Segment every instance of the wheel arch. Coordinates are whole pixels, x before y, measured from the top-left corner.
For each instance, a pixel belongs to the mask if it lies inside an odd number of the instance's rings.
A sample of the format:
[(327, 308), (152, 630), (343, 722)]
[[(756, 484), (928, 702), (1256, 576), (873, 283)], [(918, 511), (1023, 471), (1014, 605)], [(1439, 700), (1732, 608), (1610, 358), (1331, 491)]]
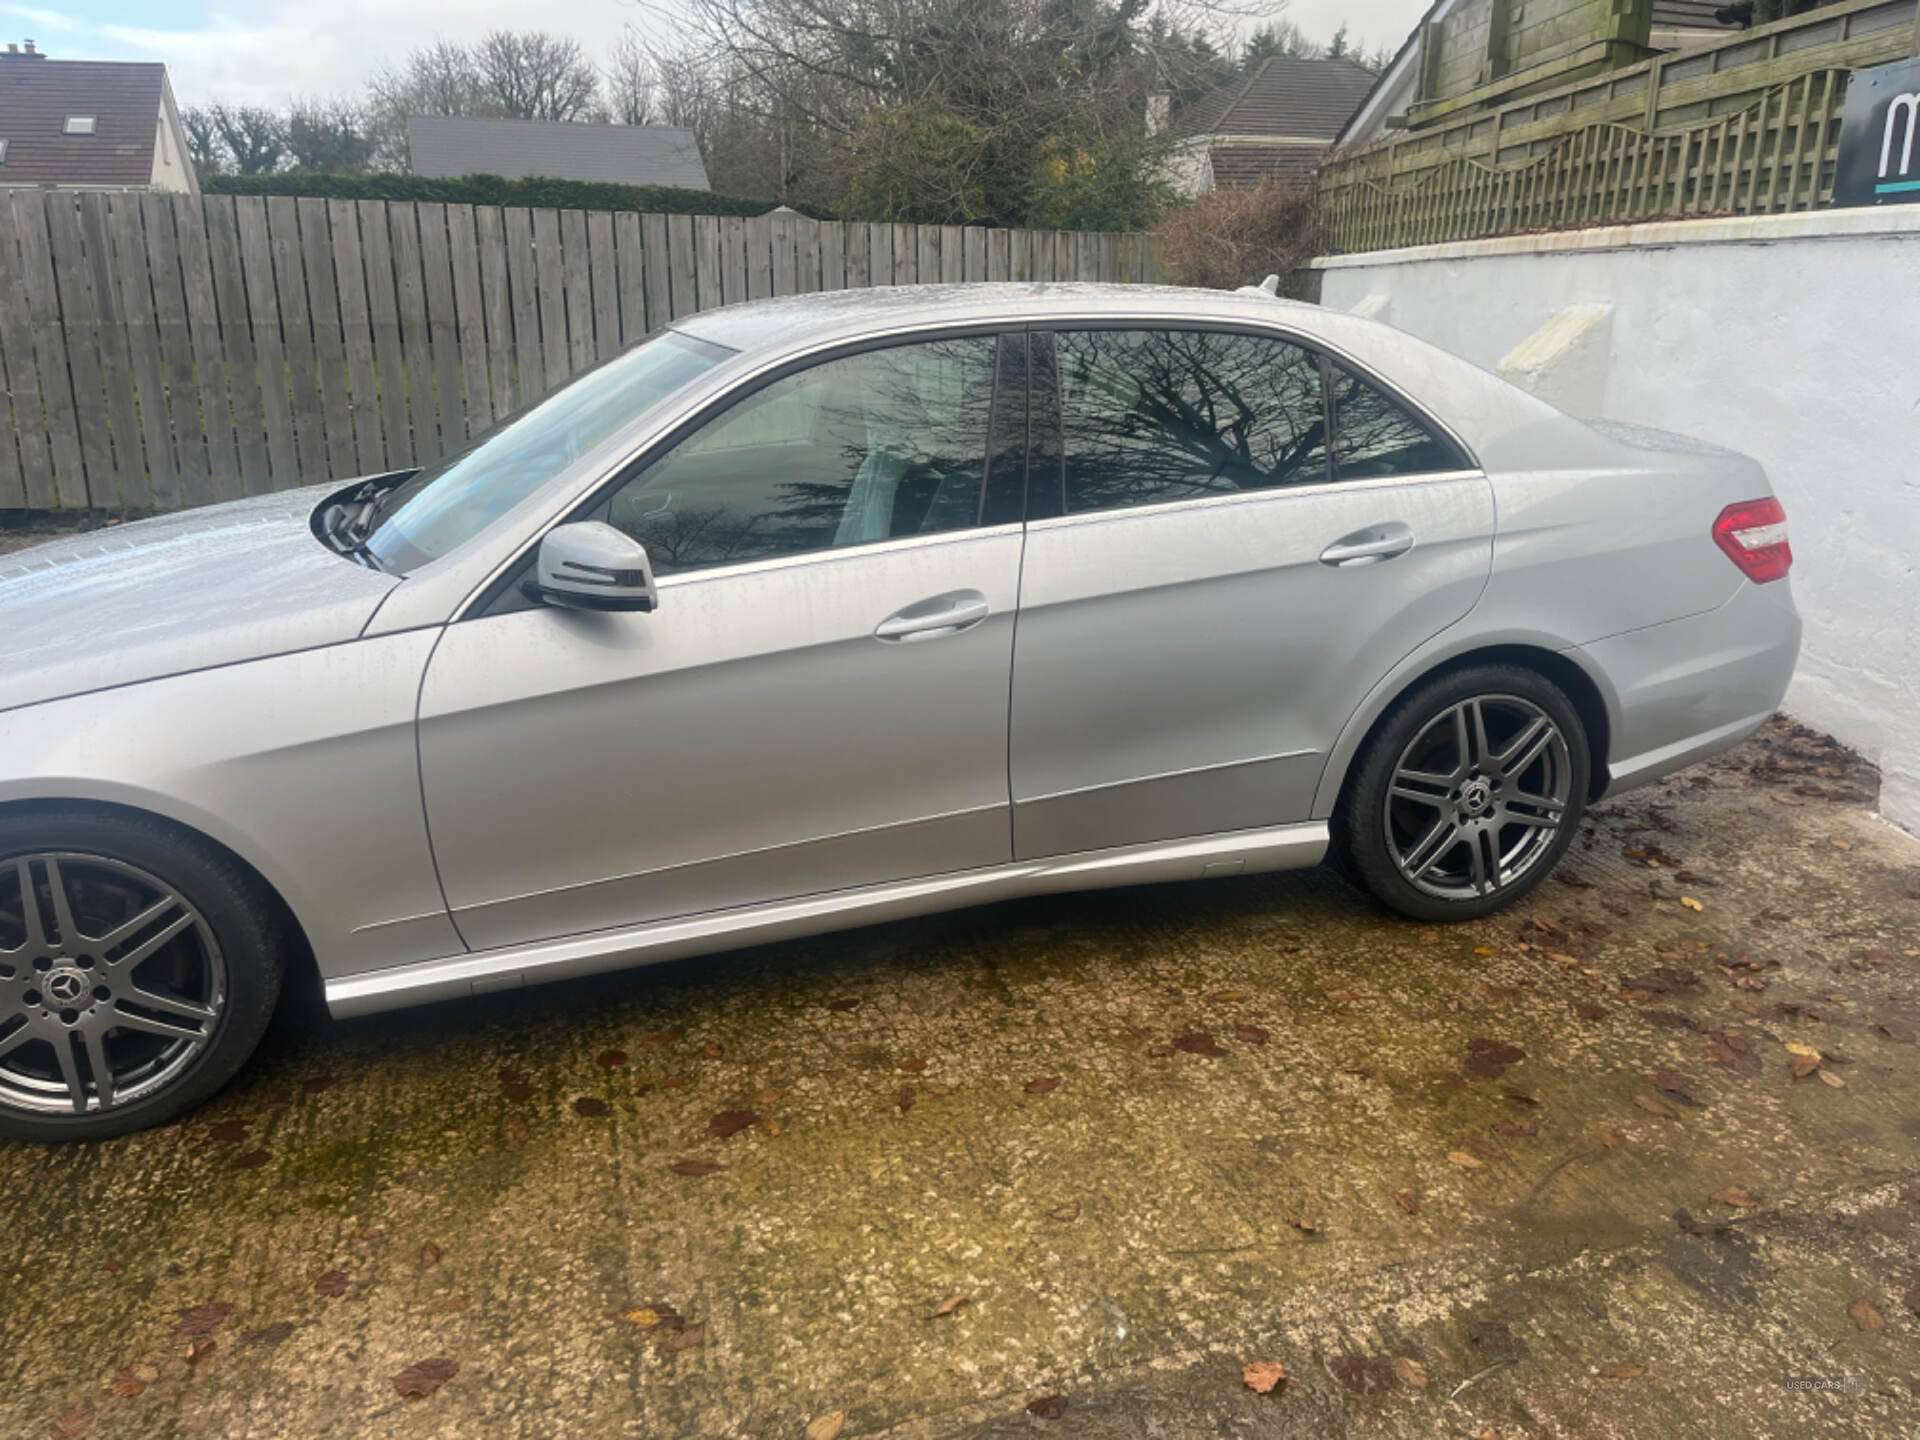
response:
[(1577, 712), (1587, 739), (1591, 760), (1587, 800), (1597, 800), (1611, 784), (1608, 760), (1618, 705), (1603, 677), (1595, 674), (1566, 650), (1529, 637), (1478, 642), (1468, 647), (1406, 663), (1375, 688), (1349, 720), (1332, 751), (1316, 795), (1312, 818), (1325, 819), (1332, 815), (1347, 792), (1356, 761), (1401, 698), (1435, 678), (1483, 664), (1510, 664), (1532, 669), (1564, 690)]
[(57, 812), (90, 814), (103, 817), (136, 820), (187, 836), (220, 852), (250, 880), (275, 912), (295, 956), (317, 974), (317, 967), (308, 934), (294, 907), (283, 892), (260, 867), (241, 850), (207, 830), (160, 811), (120, 801), (72, 796), (34, 796), (0, 799), (0, 818), (23, 814)]

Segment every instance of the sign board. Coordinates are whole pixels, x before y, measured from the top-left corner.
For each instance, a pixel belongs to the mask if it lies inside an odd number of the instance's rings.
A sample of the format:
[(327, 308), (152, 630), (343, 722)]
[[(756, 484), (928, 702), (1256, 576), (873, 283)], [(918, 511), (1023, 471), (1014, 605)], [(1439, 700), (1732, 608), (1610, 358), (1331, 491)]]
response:
[(1920, 202), (1920, 57), (1852, 73), (1846, 92), (1832, 200), (1834, 207)]

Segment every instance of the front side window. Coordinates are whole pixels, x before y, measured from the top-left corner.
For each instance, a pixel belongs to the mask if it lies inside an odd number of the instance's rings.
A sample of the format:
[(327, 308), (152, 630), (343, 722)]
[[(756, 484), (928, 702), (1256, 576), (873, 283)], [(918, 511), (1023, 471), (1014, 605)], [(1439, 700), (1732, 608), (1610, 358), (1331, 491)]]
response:
[(1468, 463), (1451, 443), (1441, 438), (1432, 428), (1376, 387), (1336, 363), (1330, 365), (1335, 433), (1335, 478), (1343, 480), (1432, 473), (1465, 468)]
[(445, 554), (476, 535), (617, 430), (736, 353), (721, 346), (670, 331), (626, 351), (486, 431), (464, 449), (419, 472), (380, 498), (376, 527), (365, 542), (367, 549), (384, 568), (402, 574)]
[(957, 530), (980, 524), (997, 342), (992, 336), (968, 336), (889, 347), (827, 361), (774, 381), (740, 401), (653, 462), (612, 497), (607, 519), (644, 545), (657, 575)]
[(1227, 332), (1117, 329), (1061, 333), (1056, 337), (1064, 451), (1064, 500), (1067, 513), (1126, 507), (1326, 481), (1329, 474), (1320, 357), (1303, 347), (1276, 339)]

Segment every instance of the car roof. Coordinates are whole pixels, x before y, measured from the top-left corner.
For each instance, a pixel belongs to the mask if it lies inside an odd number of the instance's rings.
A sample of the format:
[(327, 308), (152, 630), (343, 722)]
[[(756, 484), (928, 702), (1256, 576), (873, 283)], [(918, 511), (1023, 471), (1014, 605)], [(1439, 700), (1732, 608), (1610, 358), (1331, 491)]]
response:
[(1075, 318), (1165, 316), (1169, 318), (1234, 317), (1273, 319), (1276, 306), (1292, 312), (1315, 312), (1318, 307), (1275, 297), (1160, 285), (1063, 282), (990, 282), (982, 283), (866, 287), (754, 301), (717, 308), (675, 321), (674, 329), (748, 354), (800, 343), (813, 344), (908, 327)]

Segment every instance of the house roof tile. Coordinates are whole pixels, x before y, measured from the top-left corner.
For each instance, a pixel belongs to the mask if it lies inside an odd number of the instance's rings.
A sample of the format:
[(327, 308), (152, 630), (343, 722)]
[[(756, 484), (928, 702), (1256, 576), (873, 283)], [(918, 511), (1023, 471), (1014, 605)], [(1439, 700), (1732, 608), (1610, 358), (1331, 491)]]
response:
[(412, 172), (436, 178), (480, 174), (709, 189), (709, 182), (692, 131), (673, 127), (567, 123), (488, 118), (415, 116), (406, 122)]
[[(7, 141), (4, 161), (0, 163), (0, 185), (146, 186), (152, 182), (165, 77), (163, 64), (50, 60), (41, 55), (0, 53), (0, 140)], [(67, 135), (64, 127), (69, 116), (93, 116), (96, 123), (91, 135)]]
[(1174, 132), (1185, 137), (1205, 134), (1228, 135), (1294, 136), (1333, 139), (1375, 82), (1374, 73), (1349, 60), (1270, 58), (1191, 104), (1175, 119)]

